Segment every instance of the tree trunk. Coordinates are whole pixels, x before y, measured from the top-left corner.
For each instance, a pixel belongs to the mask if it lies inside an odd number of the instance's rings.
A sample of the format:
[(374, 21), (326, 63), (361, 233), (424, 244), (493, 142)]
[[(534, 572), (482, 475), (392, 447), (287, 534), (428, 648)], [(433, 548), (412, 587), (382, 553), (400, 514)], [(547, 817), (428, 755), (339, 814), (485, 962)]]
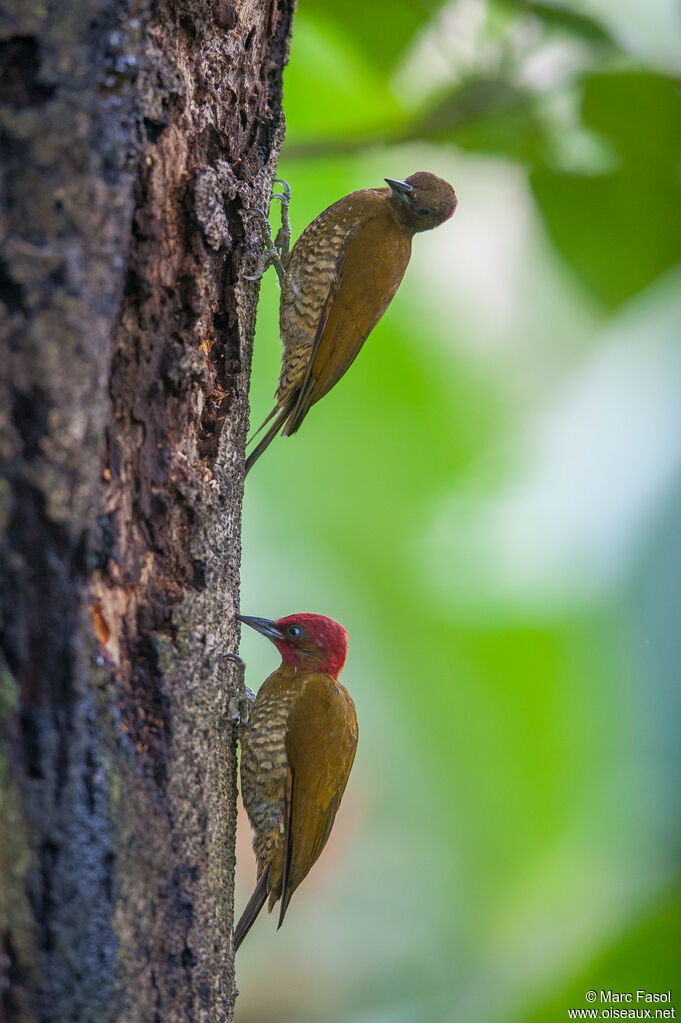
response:
[(283, 132), (281, 85), (294, 0), (7, 0), (0, 22), (0, 118), (4, 171), (0, 201), (0, 421), (4, 475), (0, 487), (2, 658), (0, 671), (0, 1018), (12, 1023), (117, 1020), (131, 1023), (232, 1020), (234, 997), (232, 935), (235, 816), (235, 731), (226, 714), (237, 679), (225, 653), (236, 649), (243, 458), (256, 287), (242, 280), (260, 243), (257, 226), (242, 210), (267, 204)]

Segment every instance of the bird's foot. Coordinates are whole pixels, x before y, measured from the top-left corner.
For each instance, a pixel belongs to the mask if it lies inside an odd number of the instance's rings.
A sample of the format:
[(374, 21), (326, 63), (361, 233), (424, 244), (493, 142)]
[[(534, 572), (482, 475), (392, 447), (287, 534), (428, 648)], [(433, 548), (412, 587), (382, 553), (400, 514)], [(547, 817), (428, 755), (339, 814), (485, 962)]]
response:
[(282, 261), (285, 259), (289, 251), (291, 236), (291, 227), (289, 215), (289, 207), (291, 196), (291, 191), (290, 187), (286, 181), (282, 179), (275, 179), (275, 184), (281, 184), (283, 187), (283, 192), (277, 192), (273, 194), (272, 199), (278, 199), (281, 203), (281, 217), (282, 223), (274, 243), (279, 252)]
[(233, 662), (236, 666), (237, 681), (236, 692), (229, 700), (227, 720), (240, 726), (246, 725), (251, 709), (255, 700), (255, 694), (245, 684), (245, 664), (242, 658), (232, 653), (226, 653), (224, 658)]
[(283, 193), (273, 193), (273, 198), (278, 198), (282, 200), (282, 205), (288, 207), (291, 197), (291, 189), (288, 183), (283, 179), (275, 179), (274, 184), (281, 184), (283, 187)]
[(258, 265), (254, 275), (244, 275), (244, 279), (252, 281), (258, 281), (270, 266), (274, 264), (280, 283), (284, 279), (285, 272), (280, 252), (272, 237), (269, 221), (263, 211), (257, 207), (253, 207), (245, 212), (252, 214), (258, 219), (265, 248), (259, 259)]

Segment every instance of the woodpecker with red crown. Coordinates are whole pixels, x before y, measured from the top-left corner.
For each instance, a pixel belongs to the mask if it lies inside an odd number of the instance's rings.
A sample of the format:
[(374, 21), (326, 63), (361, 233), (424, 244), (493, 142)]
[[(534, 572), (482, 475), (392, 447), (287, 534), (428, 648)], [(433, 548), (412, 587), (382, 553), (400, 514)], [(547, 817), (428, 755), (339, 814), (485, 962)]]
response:
[(239, 620), (272, 640), (282, 656), (282, 665), (263, 682), (241, 731), (241, 786), (243, 799), (254, 833), (253, 844), (257, 861), (257, 885), (235, 929), (234, 942), (236, 952), (268, 897), (270, 910), (280, 901), (278, 928), (282, 923), (292, 896), (322, 852), (331, 830), (347, 783), (357, 747), (358, 729), (354, 704), (347, 690), (337, 680), (346, 658), (347, 634), (340, 624), (322, 615), (301, 612), (276, 620), (239, 616)]
[(413, 235), (436, 227), (452, 217), (458, 202), (453, 188), (448, 182), (429, 172), (419, 171), (402, 180), (385, 178), (387, 187), (363, 189), (343, 197), (318, 215), (305, 229), (289, 254), (290, 226), (288, 217), (289, 187), (283, 181), (284, 191), (273, 196), (282, 202), (282, 229), (273, 242), (267, 220), (261, 210), (253, 210), (260, 218), (266, 246), (256, 274), (246, 279), (257, 280), (271, 264), (275, 266), (281, 286), (280, 331), (283, 348), (282, 364), (275, 406), (260, 428), (272, 420), (272, 424), (246, 460), (247, 473), (280, 429), (285, 437), (297, 431), (312, 405), (325, 395), (345, 373), (393, 299), (409, 263)]

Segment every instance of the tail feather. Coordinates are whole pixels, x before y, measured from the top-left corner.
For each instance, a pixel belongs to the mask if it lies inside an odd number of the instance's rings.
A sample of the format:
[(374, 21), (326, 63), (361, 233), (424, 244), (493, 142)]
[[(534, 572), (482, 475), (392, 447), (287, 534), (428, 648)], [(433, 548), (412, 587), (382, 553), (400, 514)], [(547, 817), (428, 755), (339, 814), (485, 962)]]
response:
[(291, 405), (288, 401), (281, 409), (274, 409), (267, 418), (257, 432), (274, 416), (274, 421), (263, 437), (250, 454), (246, 460), (245, 465), (245, 473), (247, 474), (258, 459), (266, 449), (277, 434), (280, 428), (285, 421), (291, 410)]
[(254, 440), (262, 431), (267, 424), (277, 413), (279, 409), (278, 405), (275, 406), (253, 434), (247, 439), (247, 446), (251, 444)]
[(285, 839), (281, 894), (280, 911), (277, 929), (281, 928), (293, 891), (290, 874), (293, 850), (293, 831), (292, 827), (293, 817), (294, 775), (293, 769), (289, 768), (287, 775), (286, 792), (286, 818)]
[(234, 951), (236, 952), (256, 919), (265, 902), (267, 896), (270, 871), (270, 865), (260, 873), (255, 889), (244, 910), (235, 928), (234, 935)]

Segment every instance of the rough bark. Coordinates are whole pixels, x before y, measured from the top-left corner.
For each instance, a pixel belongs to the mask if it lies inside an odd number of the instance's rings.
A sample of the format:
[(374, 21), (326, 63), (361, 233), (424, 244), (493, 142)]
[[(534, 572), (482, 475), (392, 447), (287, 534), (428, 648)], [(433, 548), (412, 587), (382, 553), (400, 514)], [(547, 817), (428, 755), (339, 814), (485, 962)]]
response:
[(242, 210), (267, 203), (282, 136), (281, 77), (287, 51), (294, 0), (49, 0), (11, 0), (0, 15), (0, 127), (4, 169), (0, 197), (0, 453), (5, 467), (0, 492), (2, 659), (0, 668), (0, 1017), (8, 1021), (223, 1021), (232, 1019), (234, 996), (232, 934), (235, 809), (235, 736), (226, 711), (237, 680), (224, 652), (235, 649), (244, 445), (256, 288), (241, 281), (258, 245), (257, 226)]

